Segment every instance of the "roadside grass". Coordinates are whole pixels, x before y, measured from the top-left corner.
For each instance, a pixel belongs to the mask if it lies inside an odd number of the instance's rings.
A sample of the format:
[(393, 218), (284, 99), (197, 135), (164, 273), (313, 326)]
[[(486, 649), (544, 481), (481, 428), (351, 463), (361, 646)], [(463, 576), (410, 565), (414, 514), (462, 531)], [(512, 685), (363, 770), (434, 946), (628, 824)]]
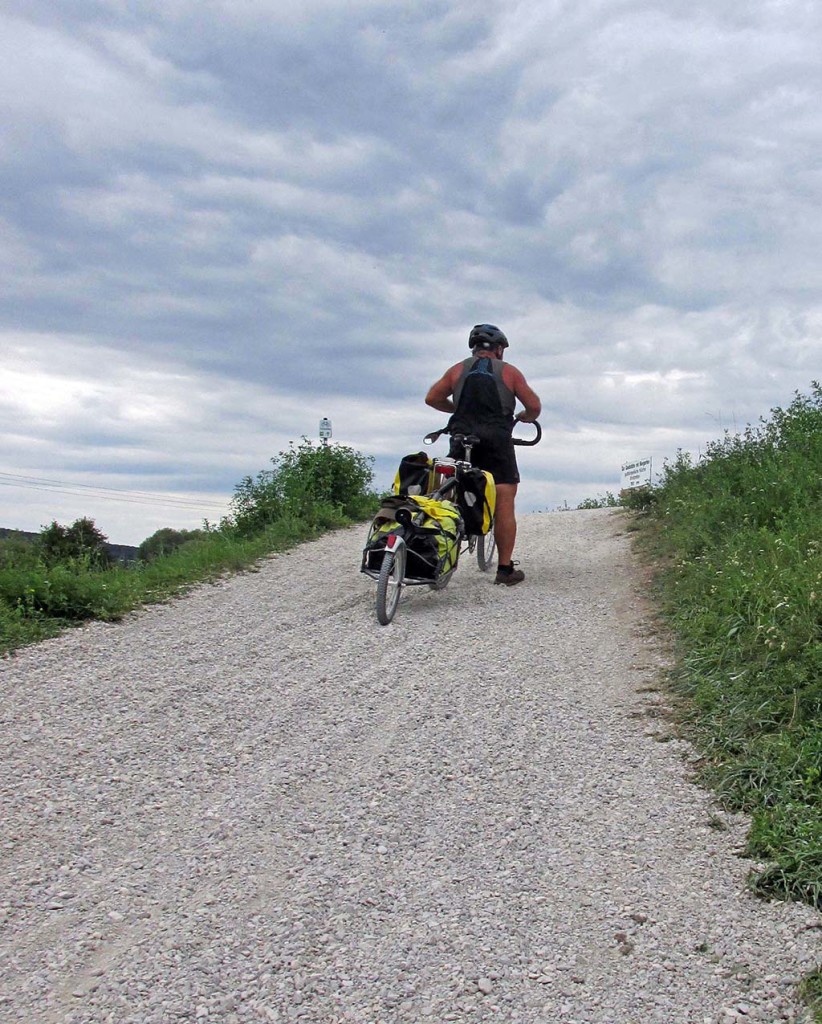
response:
[(776, 409), (756, 427), (712, 443), (698, 465), (681, 453), (666, 469), (639, 537), (647, 555), (660, 565), (658, 577), (664, 613), (674, 629), (678, 655), (671, 683), (681, 697), (682, 720), (704, 757), (701, 774), (728, 806), (753, 816), (746, 854), (768, 865), (750, 879), (753, 889), (765, 897), (803, 900), (822, 910), (822, 401), (822, 391), (816, 382), (809, 396), (797, 395), (787, 410)]
[(144, 604), (165, 601), (184, 592), (197, 583), (213, 580), (226, 574), (252, 568), (257, 561), (273, 553), (286, 550), (327, 530), (347, 525), (349, 520), (339, 517), (319, 525), (309, 525), (297, 519), (282, 520), (251, 537), (238, 536), (228, 531), (214, 530), (204, 538), (182, 546), (172, 553), (148, 563), (138, 563), (131, 567), (116, 566), (102, 571), (81, 564), (39, 565), (28, 568), (0, 568), (0, 651), (4, 652), (59, 634), (62, 630), (92, 619), (112, 622)]
[(814, 1021), (818, 1024), (822, 1019), (822, 968), (812, 972), (805, 977), (800, 984), (799, 989), (799, 994), (805, 1001), (814, 1014)]
[[(751, 889), (765, 898), (800, 900), (822, 910), (822, 388), (815, 382), (809, 395), (798, 395), (786, 409), (775, 409), (755, 427), (712, 443), (696, 465), (682, 452), (669, 464), (637, 524), (640, 549), (655, 566), (663, 614), (673, 629), (677, 655), (671, 678), (682, 726), (702, 755), (701, 777), (730, 809), (748, 812), (752, 821), (745, 853), (765, 866), (751, 874)], [(822, 1023), (822, 968), (802, 981), (801, 994)]]
[(142, 605), (169, 600), (198, 584), (235, 572), (252, 570), (259, 560), (330, 531), (369, 518), (379, 501), (368, 489), (372, 480), (368, 460), (343, 446), (317, 448), (305, 439), (272, 461), (275, 468), (238, 484), (230, 515), (217, 527), (207, 528), (169, 552), (134, 564), (102, 566), (87, 554), (68, 555), (56, 561), (45, 558), (42, 544), (25, 544), (14, 538), (0, 543), (0, 654), (59, 634), (63, 630), (90, 620), (116, 621)]

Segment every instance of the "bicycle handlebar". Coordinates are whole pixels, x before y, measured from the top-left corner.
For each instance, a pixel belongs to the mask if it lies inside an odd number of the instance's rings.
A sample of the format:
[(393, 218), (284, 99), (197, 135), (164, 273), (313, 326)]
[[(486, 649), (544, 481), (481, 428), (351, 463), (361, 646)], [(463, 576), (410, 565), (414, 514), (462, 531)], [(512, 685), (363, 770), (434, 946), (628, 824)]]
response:
[[(512, 443), (517, 446), (534, 446), (538, 444), (542, 437), (542, 428), (538, 421), (531, 421), (531, 425), (536, 428), (536, 434), (534, 438), (529, 440), (514, 438)], [(426, 445), (432, 444), (443, 434), (450, 434), (450, 430), (447, 427), (430, 433), (425, 436), (423, 440)], [(525, 421), (517, 421), (518, 424)]]
[[(538, 444), (542, 437), (542, 428), (538, 421), (531, 421), (531, 425), (536, 428), (536, 434), (534, 438), (530, 440), (515, 438), (513, 440), (513, 444), (517, 446), (534, 446)], [(517, 421), (521, 423), (526, 421)]]

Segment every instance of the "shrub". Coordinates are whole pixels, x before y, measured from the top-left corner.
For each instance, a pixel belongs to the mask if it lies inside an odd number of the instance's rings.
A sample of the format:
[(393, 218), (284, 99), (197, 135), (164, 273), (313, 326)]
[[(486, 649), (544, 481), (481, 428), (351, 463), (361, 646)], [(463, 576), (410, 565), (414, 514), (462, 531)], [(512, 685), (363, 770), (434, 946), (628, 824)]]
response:
[(622, 490), (619, 496), (619, 504), (632, 511), (639, 512), (648, 512), (658, 503), (658, 490), (651, 484), (645, 484), (640, 486)]
[[(227, 522), (235, 528), (240, 535), (251, 536), (264, 530), (283, 516), (284, 504), (282, 493), (282, 483), (276, 470), (262, 470), (256, 477), (246, 476), (235, 487), (235, 492), (230, 504), (231, 514)], [(276, 460), (272, 458), (271, 462), (276, 464)]]
[(604, 496), (598, 496), (595, 498), (588, 498), (579, 503), (577, 507), (578, 510), (583, 510), (607, 508), (618, 507), (622, 504), (621, 500), (611, 492), (606, 492)]
[(373, 480), (372, 460), (344, 445), (316, 445), (304, 437), (298, 445), (291, 443), (288, 449), (271, 459), (273, 469), (260, 472), (255, 478), (246, 476), (236, 487), (231, 503), (231, 522), (240, 533), (247, 536), (265, 529), (282, 517), (293, 516), (316, 528), (339, 525), (346, 521), (365, 518), (375, 505), (375, 498), (368, 490)]
[(305, 438), (272, 460), (273, 469), (241, 481), (232, 502), (233, 514), (217, 528), (206, 522), (204, 530), (180, 531), (167, 528), (155, 532), (140, 546), (141, 561), (125, 566), (111, 565), (105, 546), (108, 541), (89, 518), (80, 519), (68, 527), (53, 522), (30, 544), (17, 536), (0, 541), (0, 650), (7, 651), (57, 633), (68, 624), (90, 618), (113, 620), (145, 602), (161, 600), (177, 594), (196, 582), (248, 567), (271, 552), (285, 550), (326, 530), (366, 516), (377, 507), (378, 498), (367, 490), (372, 480), (371, 460), (342, 445), (315, 447)]
[(206, 536), (206, 530), (199, 530), (174, 529), (169, 527), (159, 529), (140, 544), (137, 557), (141, 562), (147, 562), (161, 556), (167, 556), (184, 544)]
[(86, 517), (78, 519), (68, 527), (63, 526), (54, 521), (47, 527), (42, 530), (36, 542), (39, 554), (45, 564), (49, 566), (76, 561), (82, 562), (93, 568), (107, 568), (110, 564), (111, 560), (106, 547), (108, 540), (97, 528), (93, 520)]
[(0, 569), (12, 566), (33, 566), (38, 562), (39, 556), (37, 548), (32, 538), (21, 533), (12, 532), (0, 540)]

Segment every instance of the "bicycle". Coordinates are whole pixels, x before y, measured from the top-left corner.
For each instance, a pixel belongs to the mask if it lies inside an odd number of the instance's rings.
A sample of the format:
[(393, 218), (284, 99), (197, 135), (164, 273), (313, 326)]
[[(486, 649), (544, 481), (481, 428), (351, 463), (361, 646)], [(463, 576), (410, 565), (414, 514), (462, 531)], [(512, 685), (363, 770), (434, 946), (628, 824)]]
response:
[[(431, 471), (434, 488), (426, 495), (406, 497), (394, 496), (385, 499), (384, 515), (378, 514), (371, 526), (362, 558), (361, 571), (377, 581), (376, 602), (377, 619), (381, 625), (387, 625), (394, 619), (403, 586), (427, 586), (434, 591), (446, 588), (457, 567), (464, 546), (471, 552), (477, 550), (479, 568), (486, 572), (492, 563), (495, 546), (492, 535), (468, 534), (456, 500), (465, 475), (476, 468), (471, 461), (472, 449), (481, 440), (475, 435), (454, 435), (453, 440), (463, 447), (465, 459), (449, 457), (434, 459)], [(420, 552), (419, 540), (427, 534), (442, 534), (440, 530), (425, 523), (441, 502), (446, 518), (453, 518), (453, 532), (444, 557), (437, 555), (428, 557)], [(536, 423), (537, 435), (533, 441), (515, 440), (514, 444), (535, 445), (541, 437), (541, 427)], [(424, 442), (431, 445), (446, 429), (427, 435)], [(409, 566), (415, 570), (414, 574), (409, 573)]]
[[(486, 572), (493, 567), (496, 550), (496, 541), (492, 523), (491, 529), (486, 534), (470, 534), (467, 541), (469, 554), (476, 550), (479, 571)], [(424, 443), (429, 445), (434, 443), (442, 434), (450, 434), (452, 443), (463, 447), (467, 463), (471, 463), (472, 449), (481, 439), (475, 435), (451, 434), (447, 427), (440, 430), (432, 432), (424, 437)], [(525, 446), (529, 447), (537, 445), (542, 437), (542, 428), (538, 421), (533, 421), (536, 433), (533, 439), (514, 438), (512, 443), (516, 446)], [(435, 464), (435, 473), (437, 466), (454, 461), (450, 459), (436, 459)]]
[[(435, 483), (441, 486), (443, 481), (452, 477), (454, 478), (454, 488), (458, 497), (461, 489), (459, 485), (463, 482), (466, 473), (475, 468), (472, 461), (472, 448), (481, 440), (475, 435), (454, 434), (451, 439), (464, 450), (464, 459), (460, 460), (450, 457), (438, 457), (433, 460), (433, 476)], [(466, 531), (467, 549), (472, 555), (476, 550), (479, 569), (486, 572), (491, 566), (496, 549), (492, 518), (489, 531), (485, 534)], [(423, 443), (432, 444), (436, 440), (440, 431), (426, 436)]]
[[(405, 497), (395, 496), (385, 499), (384, 509), (373, 522), (363, 553), (361, 571), (377, 581), (376, 600), (376, 614), (380, 625), (387, 625), (393, 620), (403, 586), (427, 586), (433, 590), (445, 589), (456, 570), (466, 537), (464, 523), (455, 501), (457, 484), (464, 467), (470, 468), (470, 464), (454, 459), (454, 473), (443, 480), (439, 486), (426, 495)], [(432, 503), (446, 503), (444, 510), (451, 522), (447, 531), (446, 556), (442, 557), (437, 550), (426, 555), (424, 542), (427, 536), (436, 538), (446, 531), (430, 525)]]

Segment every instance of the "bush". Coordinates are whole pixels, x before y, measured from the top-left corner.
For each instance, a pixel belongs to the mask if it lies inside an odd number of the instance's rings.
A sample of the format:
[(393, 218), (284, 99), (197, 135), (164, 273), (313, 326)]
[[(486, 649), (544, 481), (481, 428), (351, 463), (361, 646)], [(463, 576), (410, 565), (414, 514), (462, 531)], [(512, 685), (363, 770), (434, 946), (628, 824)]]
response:
[(651, 483), (639, 486), (623, 490), (619, 494), (619, 504), (629, 510), (636, 512), (648, 512), (658, 503), (658, 491)]
[(622, 489), (617, 496), (609, 491), (594, 498), (585, 499), (577, 505), (577, 510), (583, 510), (622, 507), (637, 512), (646, 512), (657, 502), (657, 489), (649, 483), (644, 485), (628, 489)]
[(79, 621), (96, 618), (108, 621), (119, 618), (126, 608), (122, 600), (122, 581), (126, 570), (89, 570), (76, 562), (66, 561), (49, 567), (43, 563), (36, 569), (7, 569), (0, 571), (0, 600), (17, 609), (18, 614), (49, 617), (60, 620)]
[(365, 518), (375, 507), (375, 496), (368, 491), (373, 479), (372, 460), (344, 445), (316, 445), (304, 437), (298, 445), (292, 444), (271, 461), (273, 468), (259, 473), (255, 478), (247, 476), (236, 486), (231, 505), (231, 522), (241, 535), (248, 536), (265, 529), (278, 520), (289, 516), (299, 519), (313, 527), (323, 528)]
[(39, 554), (46, 565), (53, 566), (63, 563), (80, 562), (94, 568), (107, 568), (111, 562), (107, 549), (108, 538), (96, 528), (93, 520), (85, 517), (77, 520), (68, 527), (63, 526), (54, 521), (47, 527), (42, 530), (36, 543)]
[(272, 460), (273, 469), (242, 481), (232, 501), (234, 514), (216, 528), (206, 522), (204, 530), (158, 530), (139, 547), (142, 560), (129, 566), (111, 565), (106, 549), (107, 540), (88, 517), (66, 527), (53, 522), (32, 542), (13, 536), (0, 541), (0, 650), (7, 651), (57, 633), (68, 624), (91, 618), (114, 620), (143, 603), (167, 599), (197, 582), (246, 568), (273, 551), (285, 550), (328, 529), (366, 518), (377, 507), (378, 497), (368, 491), (372, 479), (371, 460), (341, 445), (315, 447), (306, 438)]
[(138, 549), (138, 561), (149, 562), (159, 557), (169, 555), (183, 545), (191, 541), (203, 538), (206, 534), (205, 530), (193, 530), (166, 528), (161, 528), (142, 542)]
[(621, 500), (611, 492), (606, 492), (604, 496), (598, 496), (595, 498), (587, 498), (578, 504), (577, 510), (584, 510), (619, 507), (622, 503)]
[(0, 569), (13, 566), (35, 566), (39, 560), (39, 554), (33, 539), (21, 533), (14, 532), (0, 539)]
[[(258, 473), (256, 477), (246, 476), (235, 487), (235, 492), (230, 504), (231, 513), (224, 525), (233, 526), (240, 535), (250, 536), (263, 531), (272, 524), (282, 518), (284, 511), (284, 502), (282, 494), (282, 483), (276, 470), (263, 470)], [(276, 464), (276, 460), (272, 458), (271, 462)]]

